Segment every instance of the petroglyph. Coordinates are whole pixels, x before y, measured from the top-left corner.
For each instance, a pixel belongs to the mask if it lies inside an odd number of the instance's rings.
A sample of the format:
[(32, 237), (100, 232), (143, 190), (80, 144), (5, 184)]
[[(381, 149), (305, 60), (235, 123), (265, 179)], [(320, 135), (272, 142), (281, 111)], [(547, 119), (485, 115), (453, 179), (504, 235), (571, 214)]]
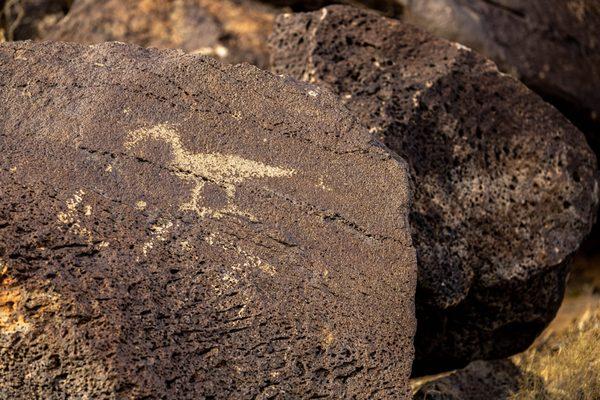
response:
[[(222, 218), (225, 214), (243, 216), (253, 219), (250, 214), (241, 210), (234, 204), (237, 186), (247, 180), (262, 178), (290, 177), (297, 172), (292, 169), (287, 169), (268, 165), (232, 154), (212, 153), (192, 153), (184, 148), (178, 132), (173, 126), (166, 124), (159, 124), (151, 128), (142, 128), (129, 133), (129, 138), (125, 145), (126, 149), (133, 149), (141, 143), (153, 140), (161, 141), (170, 146), (173, 156), (171, 163), (175, 175), (184, 181), (188, 181), (194, 184), (189, 200), (179, 206), (182, 211), (188, 210), (196, 212), (200, 217)], [(202, 204), (204, 197), (204, 190), (207, 183), (216, 184), (224, 190), (227, 200), (226, 205), (220, 208), (209, 207)]]
[(216, 233), (212, 233), (205, 238), (205, 241), (212, 246), (218, 246), (225, 250), (233, 250), (246, 260), (241, 264), (237, 264), (233, 269), (236, 270), (248, 268), (257, 268), (272, 276), (276, 273), (276, 269), (269, 263), (243, 249), (238, 245), (226, 239), (221, 235)]
[(79, 190), (70, 198), (66, 201), (67, 211), (59, 213), (57, 216), (58, 221), (67, 226), (68, 226), (68, 230), (83, 238), (90, 244), (93, 240), (92, 234), (90, 230), (82, 226), (81, 221), (78, 214), (81, 213), (88, 217), (92, 215), (92, 208), (88, 205), (84, 206), (83, 211), (79, 211), (78, 208), (82, 202), (85, 194), (84, 190)]

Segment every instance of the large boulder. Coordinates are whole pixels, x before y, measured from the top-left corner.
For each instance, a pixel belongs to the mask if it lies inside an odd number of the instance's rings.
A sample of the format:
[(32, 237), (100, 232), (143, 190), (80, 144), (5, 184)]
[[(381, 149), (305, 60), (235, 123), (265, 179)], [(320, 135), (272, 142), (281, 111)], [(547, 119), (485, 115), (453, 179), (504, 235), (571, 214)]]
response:
[(401, 0), (406, 6), (403, 18), (440, 36), (463, 43), (493, 59), (501, 69), (516, 76), (555, 105), (586, 133), (596, 151), (600, 156), (600, 2), (592, 0), (555, 1), (550, 3), (546, 0)]
[(171, 48), (179, 48), (189, 52), (212, 56), (231, 63), (248, 62), (265, 68), (268, 63), (267, 38), (271, 30), (277, 9), (256, 0), (178, 0), (157, 1), (151, 0), (76, 0), (67, 16), (46, 35), (46, 40), (74, 42), (86, 44), (95, 44), (110, 41), (119, 41), (137, 44), (144, 47)]
[(463, 46), (440, 39), (402, 22), (349, 7), (333, 6), (311, 13), (282, 15), (278, 18), (271, 41), (273, 70), (330, 88), (339, 95), (346, 105), (374, 135), (408, 161), (415, 184), (415, 198), (410, 220), (418, 258), (419, 278), (417, 297), (416, 375), (461, 367), (474, 359), (503, 357), (525, 349), (554, 316), (562, 299), (566, 274), (571, 257), (591, 227), (599, 201), (595, 158), (581, 133), (553, 108), (513, 78), (499, 72), (494, 64)]
[(314, 86), (278, 77), (250, 66), (224, 66), (211, 58), (113, 43), (87, 47), (76, 44), (18, 42), (0, 45), (0, 364), (0, 397), (14, 399), (112, 398), (179, 399), (353, 398), (360, 399), (408, 398), (415, 326), (413, 297), (416, 284), (416, 260), (408, 228), (409, 188), (405, 164), (375, 141), (330, 94)]

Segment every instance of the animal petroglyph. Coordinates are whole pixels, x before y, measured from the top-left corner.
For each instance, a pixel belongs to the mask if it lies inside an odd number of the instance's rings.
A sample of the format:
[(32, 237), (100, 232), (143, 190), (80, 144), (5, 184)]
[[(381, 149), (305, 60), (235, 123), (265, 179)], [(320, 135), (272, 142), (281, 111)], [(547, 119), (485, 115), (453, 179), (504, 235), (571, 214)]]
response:
[[(248, 213), (241, 210), (234, 204), (237, 185), (251, 179), (274, 177), (289, 177), (295, 174), (295, 170), (271, 166), (263, 163), (243, 158), (237, 155), (217, 153), (193, 153), (185, 149), (181, 141), (179, 134), (173, 126), (166, 124), (159, 124), (149, 128), (143, 128), (130, 132), (125, 147), (132, 150), (142, 142), (153, 140), (162, 141), (170, 147), (173, 155), (171, 166), (174, 170), (174, 174), (184, 181), (190, 181), (194, 183), (190, 200), (180, 205), (180, 210), (189, 210), (194, 211), (201, 217), (210, 216), (217, 219), (228, 214), (239, 215), (250, 217)], [(212, 183), (221, 187), (225, 192), (227, 201), (225, 206), (218, 208), (208, 207), (202, 204), (204, 191), (206, 183)]]

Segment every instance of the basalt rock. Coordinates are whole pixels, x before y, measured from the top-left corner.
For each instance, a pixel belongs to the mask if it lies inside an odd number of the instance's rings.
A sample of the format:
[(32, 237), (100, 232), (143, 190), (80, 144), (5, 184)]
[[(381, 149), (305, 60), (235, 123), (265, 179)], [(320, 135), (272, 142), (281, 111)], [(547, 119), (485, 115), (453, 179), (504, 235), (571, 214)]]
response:
[(276, 76), (247, 65), (225, 66), (212, 58), (114, 43), (92, 46), (58, 43), (15, 42), (0, 47), (0, 393), (10, 399), (115, 398), (232, 399), (243, 398), (408, 398), (415, 326), (413, 297), (416, 284), (416, 259), (408, 229), (409, 191), (406, 165), (374, 140), (331, 94), (311, 85)]
[(404, 18), (440, 36), (466, 44), (496, 61), (502, 70), (512, 73), (556, 106), (586, 133), (596, 153), (600, 156), (600, 2), (593, 0), (559, 1), (549, 3), (545, 0), (495, 0), (404, 0), (406, 7)]
[(110, 41), (118, 41), (132, 43), (147, 47), (178, 49), (212, 56), (231, 63), (248, 62), (265, 68), (268, 62), (266, 43), (277, 9), (261, 2), (253, 0), (238, 1), (234, 0), (169, 0), (165, 1), (143, 0), (76, 0), (68, 16), (57, 25), (45, 38), (49, 40), (94, 44)]
[(415, 375), (462, 367), (473, 359), (500, 358), (525, 349), (554, 316), (562, 299), (569, 260), (594, 222), (598, 199), (595, 158), (582, 134), (559, 113), (516, 80), (499, 72), (493, 63), (464, 47), (432, 36), (407, 24), (349, 7), (332, 6), (317, 12), (279, 16), (271, 39), (273, 69), (332, 89), (374, 134), (409, 163), (416, 190), (411, 222), (418, 260), (417, 320)]

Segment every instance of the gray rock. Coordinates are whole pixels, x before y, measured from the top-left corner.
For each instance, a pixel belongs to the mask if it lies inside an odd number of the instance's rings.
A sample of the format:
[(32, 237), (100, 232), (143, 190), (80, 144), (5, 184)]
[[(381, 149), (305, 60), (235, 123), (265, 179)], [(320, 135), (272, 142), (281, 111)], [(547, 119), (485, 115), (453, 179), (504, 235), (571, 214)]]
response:
[(73, 44), (19, 42), (0, 45), (0, 397), (13, 399), (114, 398), (232, 399), (243, 398), (408, 398), (415, 326), (413, 297), (416, 284), (415, 254), (408, 229), (409, 192), (406, 165), (377, 143), (331, 95), (313, 86), (272, 75), (249, 66), (225, 66), (210, 58), (113, 43), (87, 47)]
[(418, 327), (414, 373), (418, 375), (463, 367), (473, 359), (500, 358), (524, 350), (554, 316), (562, 299), (569, 260), (593, 224), (598, 203), (596, 161), (582, 134), (554, 109), (516, 80), (499, 72), (494, 64), (463, 46), (436, 38), (407, 24), (349, 7), (333, 6), (316, 12), (278, 17), (271, 41), (273, 70), (329, 88), (335, 92), (374, 135), (409, 162), (416, 189), (411, 221), (418, 259), (419, 277), (417, 308)]

